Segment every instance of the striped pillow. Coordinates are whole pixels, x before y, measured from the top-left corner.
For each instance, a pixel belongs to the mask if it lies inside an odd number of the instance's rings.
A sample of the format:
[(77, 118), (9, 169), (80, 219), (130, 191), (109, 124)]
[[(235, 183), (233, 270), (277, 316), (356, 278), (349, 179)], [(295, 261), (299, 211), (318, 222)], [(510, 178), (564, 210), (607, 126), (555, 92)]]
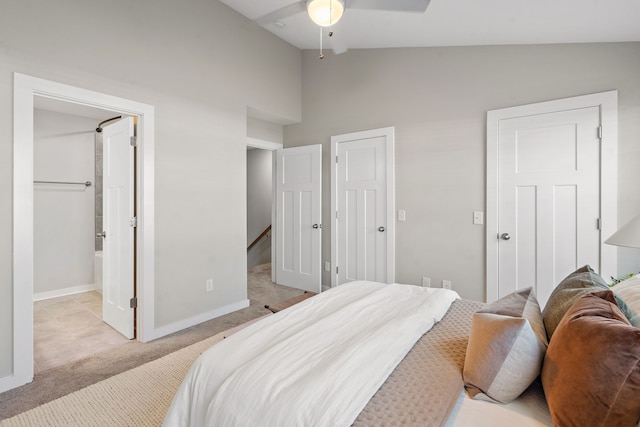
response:
[(512, 293), (489, 305), (474, 314), (468, 344), (463, 373), (466, 390), (473, 399), (502, 403), (506, 403), (514, 399), (527, 389), (540, 373), (547, 345), (546, 334), (539, 305), (535, 297), (533, 289), (529, 287)]

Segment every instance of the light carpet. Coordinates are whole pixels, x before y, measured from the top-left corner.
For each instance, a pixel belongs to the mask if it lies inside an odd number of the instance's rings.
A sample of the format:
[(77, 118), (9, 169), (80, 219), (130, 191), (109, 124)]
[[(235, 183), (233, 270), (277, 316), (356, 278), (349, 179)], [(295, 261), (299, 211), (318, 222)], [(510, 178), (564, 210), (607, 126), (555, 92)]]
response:
[(6, 419), (89, 386), (98, 382), (174, 352), (271, 312), (264, 308), (265, 304), (271, 305), (303, 293), (300, 290), (272, 284), (270, 263), (249, 268), (248, 275), (248, 295), (251, 301), (250, 307), (213, 319), (148, 343), (143, 343), (133, 340), (110, 350), (98, 353), (72, 363), (36, 373), (33, 382), (0, 394), (0, 420)]
[(233, 329), (218, 334), (165, 356), (72, 393), (0, 422), (1, 427), (65, 426), (72, 427), (94, 427), (116, 426), (139, 427), (156, 427), (160, 425), (182, 380), (197, 357), (209, 347), (252, 322), (248, 322)]

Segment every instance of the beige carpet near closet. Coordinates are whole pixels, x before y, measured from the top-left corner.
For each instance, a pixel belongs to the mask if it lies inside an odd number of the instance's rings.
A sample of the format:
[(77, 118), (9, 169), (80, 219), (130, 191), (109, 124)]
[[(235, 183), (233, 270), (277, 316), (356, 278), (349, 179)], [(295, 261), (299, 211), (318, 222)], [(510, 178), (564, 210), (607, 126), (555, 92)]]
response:
[(263, 306), (276, 303), (300, 295), (303, 291), (270, 283), (270, 263), (251, 268), (248, 275), (248, 295), (251, 302), (250, 307), (209, 321), (145, 344), (135, 341), (131, 341), (113, 348), (65, 365), (60, 366), (37, 373), (32, 383), (0, 394), (0, 420), (13, 416), (73, 392), (144, 364), (257, 318), (272, 313)]

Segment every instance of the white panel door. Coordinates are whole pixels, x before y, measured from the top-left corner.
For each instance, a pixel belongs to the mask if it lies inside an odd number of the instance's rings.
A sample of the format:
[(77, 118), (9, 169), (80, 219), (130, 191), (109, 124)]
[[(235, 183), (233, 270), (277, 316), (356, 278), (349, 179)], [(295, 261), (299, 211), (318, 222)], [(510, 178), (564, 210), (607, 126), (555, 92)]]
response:
[(545, 304), (554, 287), (565, 277), (579, 267), (588, 264), (598, 272), (600, 268), (600, 140), (599, 136), (600, 110), (597, 106), (578, 109), (525, 116), (501, 120), (498, 125), (498, 235), (493, 238), (499, 239), (498, 270), (498, 297), (528, 286), (533, 286), (541, 305)]
[(306, 146), (276, 150), (275, 217), (276, 250), (274, 259), (275, 265), (275, 281), (279, 284), (317, 293), (321, 292), (321, 248), (322, 226), (321, 215), (322, 145)]
[(130, 138), (133, 134), (133, 118), (128, 117), (103, 127), (103, 220), (104, 224), (103, 245), (103, 320), (115, 329), (130, 339), (134, 337), (134, 309), (130, 307), (130, 301), (134, 295), (134, 230), (130, 222), (134, 215), (134, 163), (133, 148), (130, 143)]
[(387, 244), (388, 234), (387, 199), (387, 182), (386, 135), (337, 143), (337, 216), (336, 220), (337, 236), (338, 284), (356, 280), (367, 280), (386, 283), (388, 279), (387, 274)]

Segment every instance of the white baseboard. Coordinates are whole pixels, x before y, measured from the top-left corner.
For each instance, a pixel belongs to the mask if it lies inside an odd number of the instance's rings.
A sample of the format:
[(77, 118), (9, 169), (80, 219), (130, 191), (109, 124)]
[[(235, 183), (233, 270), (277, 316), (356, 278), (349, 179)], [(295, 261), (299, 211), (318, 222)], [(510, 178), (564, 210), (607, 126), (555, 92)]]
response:
[(15, 374), (13, 374), (8, 376), (0, 378), (0, 393), (22, 386), (33, 381), (33, 376), (29, 377), (22, 376)]
[(33, 301), (37, 301), (60, 297), (89, 291), (97, 290), (96, 285), (94, 284), (86, 284), (88, 285), (83, 285), (61, 289), (56, 290), (37, 293), (34, 293), (33, 297)]
[(250, 301), (246, 299), (236, 303), (230, 304), (208, 312), (204, 313), (176, 322), (157, 328), (156, 328), (148, 334), (146, 342), (154, 340), (170, 334), (204, 322), (247, 307), (250, 305)]

